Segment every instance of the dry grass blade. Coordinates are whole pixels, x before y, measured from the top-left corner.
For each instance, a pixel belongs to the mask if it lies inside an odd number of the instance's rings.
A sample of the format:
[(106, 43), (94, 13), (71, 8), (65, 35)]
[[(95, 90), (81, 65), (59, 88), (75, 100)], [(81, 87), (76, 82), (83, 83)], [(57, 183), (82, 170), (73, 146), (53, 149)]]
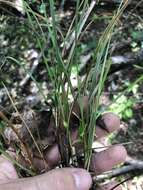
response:
[(26, 154), (27, 152), (28, 158), (33, 169), (34, 169), (33, 162), (33, 160), (29, 151), (29, 149), (25, 143), (23, 141), (20, 136), (18, 132), (13, 126), (12, 124), (4, 114), (0, 111), (0, 118), (7, 123), (8, 127), (10, 127), (14, 132), (17, 136), (20, 142), (25, 150)]
[[(46, 169), (47, 164), (44, 158), (43, 154), (40, 149), (32, 133), (26, 123), (23, 118), (19, 112), (12, 99), (9, 93), (7, 88), (6, 87), (4, 83), (3, 84), (3, 85), (11, 102), (13, 106), (14, 110), (15, 108), (16, 114), (17, 112), (21, 120), (24, 124), (32, 139), (34, 144), (38, 151), (40, 155), (44, 162), (45, 166)], [(25, 147), (26, 146), (25, 143), (24, 144), (20, 137), (18, 133), (17, 132), (14, 127), (12, 127), (11, 123), (10, 125), (12, 129), (13, 131), (14, 129), (14, 131), (22, 143), (23, 143), (25, 148), (26, 148), (26, 152), (27, 152), (31, 162), (32, 164), (32, 158), (29, 152), (27, 147)], [(8, 123), (8, 120), (7, 121)]]

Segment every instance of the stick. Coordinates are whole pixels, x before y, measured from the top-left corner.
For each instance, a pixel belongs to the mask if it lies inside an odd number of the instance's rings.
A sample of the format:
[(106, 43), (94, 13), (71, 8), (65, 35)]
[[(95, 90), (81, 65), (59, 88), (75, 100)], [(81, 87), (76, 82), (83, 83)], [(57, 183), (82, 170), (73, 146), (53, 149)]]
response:
[(101, 175), (95, 176), (93, 179), (96, 181), (102, 181), (106, 179), (108, 179), (119, 176), (124, 175), (130, 173), (134, 171), (139, 171), (143, 173), (143, 161), (139, 160), (132, 159), (127, 161), (126, 160), (126, 164), (129, 164), (120, 168), (112, 169), (114, 170), (105, 173)]

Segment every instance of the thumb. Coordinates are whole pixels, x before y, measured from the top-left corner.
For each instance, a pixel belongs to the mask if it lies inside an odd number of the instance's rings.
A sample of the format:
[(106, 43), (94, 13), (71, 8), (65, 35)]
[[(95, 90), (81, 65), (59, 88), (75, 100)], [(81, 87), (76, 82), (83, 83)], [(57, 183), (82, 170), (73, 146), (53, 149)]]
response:
[(92, 182), (90, 174), (85, 170), (83, 169), (66, 168), (64, 169), (57, 169), (51, 170), (51, 171), (41, 175), (35, 177), (19, 179), (13, 182), (0, 185), (0, 190), (3, 189), (10, 190), (12, 189), (17, 190), (21, 189), (22, 190), (28, 189), (37, 190), (89, 190), (90, 187)]
[[(38, 179), (38, 183), (41, 184), (38, 186), (42, 186), (40, 185), (45, 184), (45, 186), (39, 190), (47, 190), (47, 188), (50, 190), (85, 190), (89, 190), (90, 187), (92, 182), (90, 174), (85, 170), (84, 169), (66, 168), (64, 169), (58, 169), (52, 170), (49, 172), (45, 174)], [(36, 177), (38, 178), (38, 176)], [(46, 180), (46, 184), (45, 182)]]

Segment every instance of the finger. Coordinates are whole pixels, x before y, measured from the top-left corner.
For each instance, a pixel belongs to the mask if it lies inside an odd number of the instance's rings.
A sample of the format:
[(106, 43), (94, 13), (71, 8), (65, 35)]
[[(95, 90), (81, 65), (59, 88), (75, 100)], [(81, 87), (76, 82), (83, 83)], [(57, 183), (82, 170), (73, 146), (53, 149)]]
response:
[[(33, 156), (32, 163), (35, 170), (39, 173), (43, 172), (48, 171), (54, 168), (61, 162), (61, 158), (59, 149), (57, 144), (55, 144), (47, 148), (46, 149), (43, 153), (43, 157), (41, 157), (41, 156), (37, 150), (36, 149), (33, 153)], [(26, 168), (30, 167), (29, 166), (29, 162), (26, 161), (24, 157), (20, 154), (17, 159), (18, 163), (19, 163)]]
[[(120, 119), (116, 114), (112, 113), (106, 113), (102, 115), (101, 118), (102, 122), (99, 121), (101, 120), (98, 121), (96, 126), (95, 133), (96, 139), (98, 139), (105, 136), (109, 135), (109, 133), (111, 133), (115, 131), (119, 130), (120, 126)], [(77, 140), (79, 136), (78, 132), (78, 128), (73, 130), (72, 129), (71, 136), (72, 141), (76, 141)], [(102, 126), (100, 126), (101, 122), (103, 124), (104, 122), (104, 126), (105, 128), (104, 130)]]
[[(32, 163), (34, 167), (34, 168), (38, 173), (41, 172), (39, 173), (46, 171), (48, 171), (54, 168), (60, 163), (61, 159), (60, 152), (57, 144), (55, 144), (51, 146), (44, 151), (43, 154), (44, 157), (41, 157), (39, 153), (40, 152), (34, 151), (33, 154), (33, 158)], [(21, 155), (19, 155), (18, 160), (19, 163), (27, 168), (29, 167), (29, 162), (26, 162), (25, 158)]]
[(55, 144), (54, 145), (46, 149), (44, 153), (44, 158), (47, 164), (47, 168), (45, 168), (45, 164), (42, 158), (39, 158), (35, 156), (34, 155), (33, 162), (35, 169), (38, 169), (36, 170), (41, 171), (45, 169), (48, 170), (52, 169), (56, 166), (58, 165), (58, 164), (61, 160), (61, 158), (58, 146), (59, 145)]
[(45, 157), (47, 162), (48, 162), (50, 166), (54, 167), (55, 166), (60, 162), (61, 158), (58, 146), (56, 143), (55, 145), (54, 145), (48, 149), (45, 153)]
[[(119, 129), (120, 127), (120, 119), (116, 114), (112, 113), (106, 113), (102, 115), (98, 123), (97, 122), (96, 133), (96, 137), (99, 138), (100, 138), (109, 134), (110, 133), (111, 133)], [(80, 113), (80, 106), (81, 108), (82, 109), (84, 114), (88, 114), (89, 101), (87, 96), (83, 96), (85, 97), (82, 97), (81, 101), (76, 102), (74, 103), (72, 113), (73, 113), (73, 117), (71, 117), (71, 121), (74, 117), (74, 114), (78, 115), (79, 117)], [(104, 123), (105, 129), (101, 126), (99, 125), (101, 124), (103, 125)], [(102, 120), (102, 123), (101, 122)], [(105, 130), (106, 129), (108, 130)]]
[(45, 174), (31, 178), (27, 179), (21, 179), (16, 182), (16, 183), (5, 184), (0, 188), (4, 188), (8, 190), (14, 189), (17, 190), (21, 189), (44, 190), (50, 189), (63, 190), (89, 190), (90, 187), (92, 182), (91, 177), (87, 171), (82, 169), (70, 169), (66, 168), (68, 169), (59, 169), (53, 170)]
[[(58, 170), (54, 170), (48, 173), (48, 176), (49, 181), (48, 185), (49, 189), (65, 190), (69, 189), (70, 190), (88, 190), (90, 187), (92, 182), (91, 177), (87, 171), (82, 169), (56, 169)], [(45, 179), (47, 176), (47, 175), (45, 175)], [(40, 180), (39, 181), (40, 183)]]
[[(17, 179), (18, 177), (17, 173), (12, 163), (12, 162), (6, 155), (2, 154), (0, 157), (0, 184), (2, 184), (14, 179)], [(9, 150), (5, 151), (7, 152), (8, 156), (14, 157), (15, 159), (15, 153), (13, 151)]]
[(120, 145), (116, 145), (114, 146), (113, 146), (108, 149), (97, 153), (92, 155), (91, 164), (90, 168), (92, 168), (90, 169), (98, 174), (109, 170), (110, 170), (115, 166), (124, 162), (125, 162), (127, 155), (126, 149), (122, 146)]
[[(102, 115), (101, 118), (102, 122), (101, 123), (99, 119), (99, 122), (97, 123), (96, 132), (96, 137), (99, 138), (103, 137), (119, 129), (120, 127), (120, 119), (116, 114), (112, 113), (106, 113)], [(103, 125), (104, 123), (104, 127), (107, 129), (103, 129), (102, 125), (101, 127), (100, 124)]]

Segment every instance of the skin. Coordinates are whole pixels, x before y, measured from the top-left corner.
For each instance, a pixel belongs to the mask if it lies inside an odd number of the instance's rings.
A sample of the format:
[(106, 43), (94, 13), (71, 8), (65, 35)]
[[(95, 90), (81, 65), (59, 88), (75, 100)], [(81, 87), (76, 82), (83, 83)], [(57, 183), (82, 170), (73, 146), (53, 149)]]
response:
[[(69, 168), (59, 169), (54, 169), (44, 174), (35, 177), (19, 179), (15, 169), (12, 163), (3, 156), (0, 156), (0, 190), (12, 190), (10, 189), (17, 190), (68, 190), (66, 189), (73, 190), (87, 190), (91, 187), (92, 181), (90, 174), (86, 170), (82, 169)], [(108, 149), (98, 153), (92, 156), (91, 167), (94, 172), (98, 174), (111, 169), (116, 165), (121, 163), (125, 161), (127, 155), (126, 151), (124, 147), (120, 145), (116, 145), (111, 147)], [(109, 131), (112, 132), (119, 129), (119, 123), (120, 125), (119, 118), (115, 115), (110, 113), (110, 115), (104, 115), (106, 125)], [(60, 158), (58, 147), (56, 144), (46, 153), (46, 157), (48, 164), (52, 166), (59, 162)], [(96, 131), (96, 137), (100, 138), (108, 134), (99, 127)], [(97, 190), (108, 190), (112, 188), (114, 183), (110, 183), (105, 185)], [(38, 161), (38, 165), (40, 168), (39, 162), (41, 160), (34, 161), (36, 165)], [(122, 187), (118, 187), (114, 190), (120, 190)], [(10, 152), (9, 150), (9, 154), (13, 154)]]

